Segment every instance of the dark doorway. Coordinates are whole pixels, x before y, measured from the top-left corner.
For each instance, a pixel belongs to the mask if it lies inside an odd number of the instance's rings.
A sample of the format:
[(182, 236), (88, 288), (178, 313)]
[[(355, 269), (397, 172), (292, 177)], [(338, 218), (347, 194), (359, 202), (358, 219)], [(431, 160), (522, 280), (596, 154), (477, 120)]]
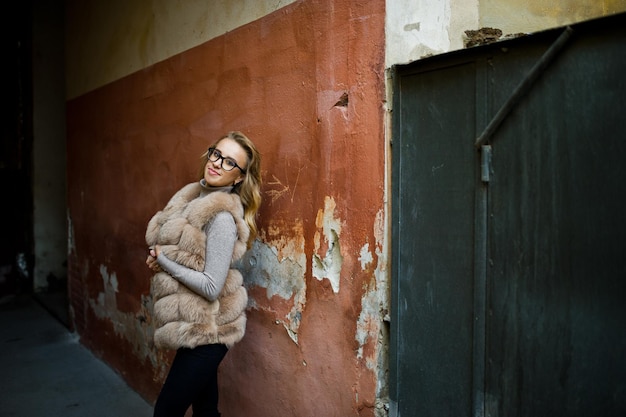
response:
[(0, 127), (2, 138), (0, 157), (0, 185), (3, 195), (0, 214), (3, 221), (2, 233), (0, 233), (0, 297), (7, 299), (15, 295), (32, 292), (33, 229), (32, 224), (32, 147), (33, 143), (32, 124), (32, 78), (31, 73), (32, 39), (30, 2), (15, 2), (0, 28), (0, 40), (4, 71), (0, 80), (1, 95)]

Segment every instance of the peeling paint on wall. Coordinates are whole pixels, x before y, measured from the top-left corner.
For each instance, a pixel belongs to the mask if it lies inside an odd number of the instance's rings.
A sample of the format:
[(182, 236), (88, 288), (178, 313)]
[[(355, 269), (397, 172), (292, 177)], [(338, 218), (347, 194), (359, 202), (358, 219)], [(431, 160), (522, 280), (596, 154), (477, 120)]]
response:
[(312, 258), (312, 273), (315, 278), (319, 280), (328, 279), (335, 293), (339, 293), (340, 279), (340, 274), (343, 261), (340, 248), (339, 237), (341, 230), (341, 225), (340, 221), (334, 218), (334, 211), (336, 207), (336, 203), (332, 197), (326, 197), (324, 210), (319, 210), (316, 220), (316, 226), (321, 229), (327, 244), (327, 249), (324, 257), (318, 256), (321, 246), (321, 236), (320, 231), (316, 231), (314, 239), (315, 245), (315, 252)]
[[(382, 209), (377, 214), (374, 228), (377, 241), (375, 246), (376, 254), (378, 261), (374, 274), (375, 280), (368, 285), (361, 301), (362, 308), (358, 320), (355, 338), (359, 345), (357, 356), (359, 358), (363, 358), (363, 347), (372, 339), (379, 339), (379, 334), (380, 326), (388, 311), (388, 291), (389, 291), (387, 278), (386, 257), (383, 249), (384, 243), (383, 238), (384, 214)], [(370, 245), (366, 244), (361, 251), (361, 263), (363, 270), (366, 265), (362, 259), (369, 259), (368, 265), (375, 259), (370, 251), (364, 252)], [(368, 369), (377, 369), (379, 365), (379, 357), (368, 357), (365, 358)]]
[[(365, 360), (356, 358), (356, 328), (362, 301), (366, 306), (361, 322), (372, 331), (363, 333), (362, 358), (376, 358), (382, 324), (375, 313), (374, 297), (379, 285), (373, 271), (383, 268), (379, 258), (380, 244), (370, 229), (383, 193), (382, 132), (384, 1), (346, 2), (335, 0), (327, 2), (296, 1), (292, 6), (179, 55), (68, 101), (68, 201), (72, 210), (78, 256), (72, 262), (74, 298), (82, 337), (149, 399), (155, 398), (163, 378), (154, 377), (172, 358), (153, 348), (149, 314), (150, 297), (140, 297), (148, 292), (144, 236), (146, 220), (197, 167), (188, 164), (207, 139), (234, 127), (250, 134), (264, 157), (264, 202), (259, 215), (260, 234), (250, 250), (236, 265), (242, 272), (249, 295), (248, 324), (245, 339), (227, 355), (221, 384), (228, 389), (222, 404), (224, 414), (272, 416), (287, 412), (293, 415), (348, 415), (374, 417), (376, 377), (386, 371), (366, 367)], [(125, 174), (122, 162), (110, 155), (124, 155), (124, 159), (145, 161), (131, 175)], [(137, 59), (157, 40), (146, 30)], [(112, 177), (104, 179), (92, 168), (113, 163)], [(137, 187), (149, 190), (144, 199), (131, 198)], [(153, 187), (155, 160), (163, 187)], [(260, 48), (237, 48), (262, 40)], [(151, 366), (152, 360), (152, 376), (140, 371)], [(107, 43), (118, 44), (118, 36)], [(85, 46), (95, 45), (83, 39)]]
[[(387, 257), (387, 239), (385, 239), (386, 212), (382, 208), (376, 215), (374, 226), (376, 268), (374, 272), (374, 282), (370, 283), (363, 294), (361, 302), (361, 312), (357, 321), (355, 339), (358, 343), (357, 358), (365, 360), (366, 367), (378, 373), (377, 380), (376, 410), (377, 415), (386, 415), (389, 409), (388, 396), (388, 383), (387, 372), (388, 368), (389, 330), (385, 323), (390, 321), (389, 313), (390, 291), (388, 278)], [(369, 250), (369, 244), (365, 244), (361, 251), (361, 265), (364, 270), (373, 262), (374, 257)], [(369, 343), (375, 345), (374, 349), (369, 350), (370, 354), (366, 356), (364, 347)], [(366, 263), (363, 261), (372, 259)]]
[(138, 357), (149, 360), (155, 368), (163, 367), (163, 361), (158, 359), (155, 351), (151, 349), (153, 337), (153, 328), (149, 324), (147, 319), (148, 315), (151, 310), (151, 298), (148, 296), (142, 296), (141, 303), (142, 307), (140, 312), (136, 314), (128, 313), (124, 313), (118, 310), (117, 305), (117, 295), (119, 292), (119, 284), (116, 272), (110, 273), (105, 265), (100, 265), (99, 271), (103, 282), (104, 292), (100, 292), (96, 300), (92, 299), (89, 300), (89, 305), (96, 316), (100, 319), (110, 321), (117, 336), (126, 340), (133, 346), (133, 351)]
[(365, 270), (367, 266), (371, 264), (373, 260), (373, 256), (369, 249), (369, 243), (366, 243), (362, 248), (360, 252), (359, 260), (361, 264), (361, 270)]
[[(284, 300), (292, 300), (293, 306), (283, 317), (277, 319), (277, 324), (282, 324), (294, 343), (298, 344), (298, 331), (304, 306), (306, 302), (306, 284), (305, 280), (306, 258), (304, 251), (304, 239), (301, 233), (296, 238), (288, 239), (283, 236), (280, 240), (264, 243), (259, 240), (254, 241), (253, 246), (239, 262), (236, 267), (241, 270), (245, 278), (245, 284), (248, 288), (257, 287), (266, 289), (266, 296), (268, 301), (275, 297), (279, 297)], [(249, 307), (259, 309), (269, 309), (267, 301), (249, 298)], [(301, 226), (294, 228), (301, 231)]]

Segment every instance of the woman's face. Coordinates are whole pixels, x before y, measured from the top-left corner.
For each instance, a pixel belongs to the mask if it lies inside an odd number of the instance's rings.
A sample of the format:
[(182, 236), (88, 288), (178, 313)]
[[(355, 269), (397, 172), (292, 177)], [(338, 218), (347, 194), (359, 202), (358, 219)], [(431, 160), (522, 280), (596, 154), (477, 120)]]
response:
[[(205, 167), (204, 174), (204, 178), (208, 186), (218, 187), (234, 185), (240, 182), (244, 179), (245, 175), (242, 169), (245, 170), (247, 166), (247, 155), (244, 149), (235, 141), (228, 138), (224, 138), (217, 143), (213, 155), (209, 155), (210, 158)], [(229, 171), (223, 169), (228, 167), (229, 163), (224, 160), (234, 161), (238, 165)], [(212, 162), (210, 159), (218, 159)]]

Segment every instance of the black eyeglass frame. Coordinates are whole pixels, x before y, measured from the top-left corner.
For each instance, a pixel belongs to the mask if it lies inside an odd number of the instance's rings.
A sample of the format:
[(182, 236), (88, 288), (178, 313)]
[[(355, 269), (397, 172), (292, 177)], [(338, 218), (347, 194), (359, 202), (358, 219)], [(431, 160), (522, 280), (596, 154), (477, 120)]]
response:
[[(234, 159), (230, 157), (226, 157), (222, 154), (220, 150), (214, 147), (210, 147), (207, 151), (207, 157), (208, 161), (215, 162), (219, 161), (221, 158), (220, 166), (223, 170), (227, 172), (231, 172), (234, 168), (238, 168), (241, 172), (245, 174), (246, 170), (240, 167)], [(227, 160), (235, 166), (229, 169), (223, 167), (224, 160)], [(211, 159), (211, 157), (216, 151), (218, 156), (217, 155), (216, 159)]]

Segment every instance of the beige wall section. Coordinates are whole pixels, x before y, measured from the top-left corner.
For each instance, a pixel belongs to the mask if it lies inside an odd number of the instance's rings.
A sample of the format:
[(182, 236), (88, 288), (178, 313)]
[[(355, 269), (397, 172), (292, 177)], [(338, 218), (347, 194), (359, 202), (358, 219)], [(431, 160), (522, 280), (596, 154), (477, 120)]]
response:
[(177, 54), (271, 13), (296, 0), (146, 0), (137, 1), (117, 0), (67, 0), (68, 4), (66, 43), (67, 52), (66, 71), (67, 76), (66, 97), (71, 99)]
[(426, 56), (447, 52), (462, 47), (462, 38), (456, 35), (470, 28), (475, 28), (478, 23), (478, 0), (386, 0), (386, 63), (389, 68), (391, 65), (411, 62)]
[(554, 0), (550, 1), (542, 0), (480, 0), (481, 27), (492, 27), (500, 29), (506, 34), (535, 32), (550, 28), (557, 27), (590, 19), (626, 11), (626, 0)]
[(554, 0), (550, 1), (540, 0), (480, 0), (481, 27), (492, 27), (501, 29), (503, 34), (512, 33), (529, 33), (560, 26), (621, 12), (626, 10), (626, 0)]
[(626, 0), (425, 0), (387, 0), (386, 41), (386, 67), (411, 62), (433, 54), (442, 53), (464, 48), (464, 31), (488, 27), (500, 29), (504, 34), (530, 33), (626, 11)]

